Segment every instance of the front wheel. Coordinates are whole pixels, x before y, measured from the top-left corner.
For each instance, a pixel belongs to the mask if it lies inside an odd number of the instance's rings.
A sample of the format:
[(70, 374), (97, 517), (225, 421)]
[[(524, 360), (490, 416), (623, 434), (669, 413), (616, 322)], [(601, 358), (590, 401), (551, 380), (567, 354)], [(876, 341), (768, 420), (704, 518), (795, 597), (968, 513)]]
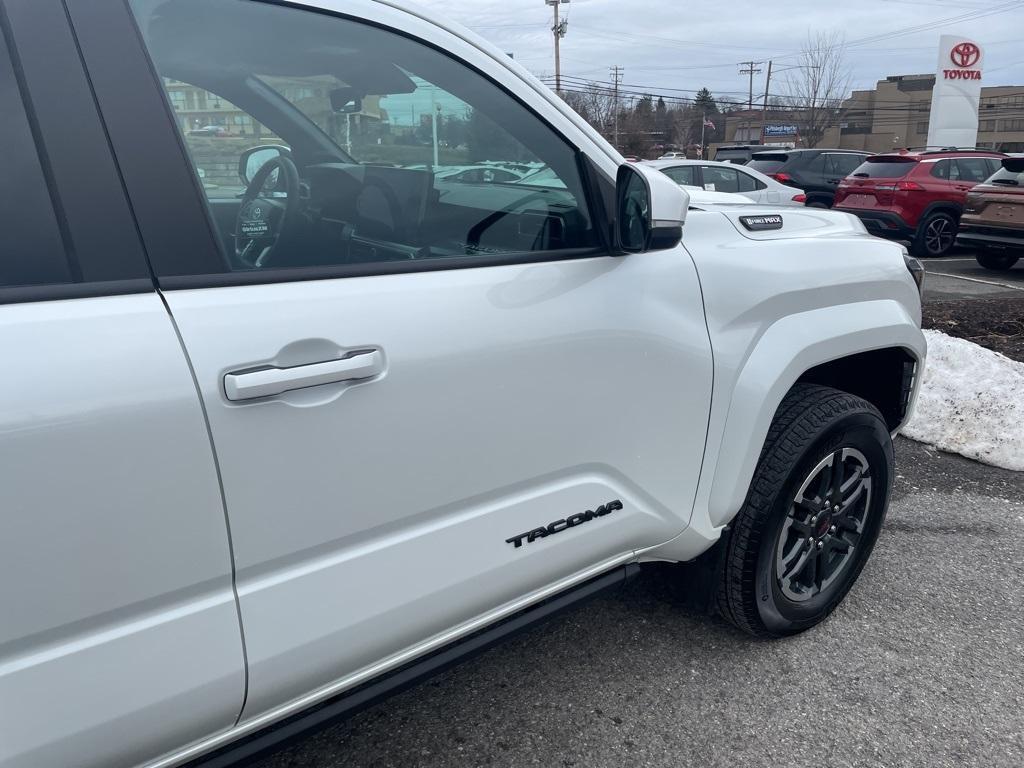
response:
[(719, 613), (739, 628), (756, 636), (781, 636), (799, 633), (821, 622), (835, 609), (856, 581), (874, 546), (887, 510), (893, 472), (893, 450), (888, 428), (878, 411), (870, 403), (842, 391), (815, 385), (796, 385), (781, 404), (770, 429), (746, 501), (729, 529), (720, 551), (715, 602)]
[(995, 271), (1005, 271), (1011, 269), (1018, 261), (1020, 257), (1004, 254), (980, 252), (976, 255), (976, 259), (981, 266), (987, 269)]

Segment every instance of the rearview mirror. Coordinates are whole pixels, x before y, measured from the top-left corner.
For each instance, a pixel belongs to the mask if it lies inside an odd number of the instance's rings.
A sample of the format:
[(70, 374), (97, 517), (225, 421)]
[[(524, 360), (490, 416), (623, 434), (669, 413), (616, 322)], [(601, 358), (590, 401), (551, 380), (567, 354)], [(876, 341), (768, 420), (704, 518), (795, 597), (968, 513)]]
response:
[(683, 225), (689, 205), (689, 194), (666, 175), (653, 168), (627, 162), (619, 167), (616, 186), (616, 218), (615, 229), (618, 248), (624, 252), (631, 253), (672, 248), (681, 242)]
[(238, 173), (242, 180), (247, 185), (265, 163), (281, 155), (291, 155), (288, 147), (276, 145), (262, 145), (245, 150), (240, 156), (239, 161)]
[(340, 87), (330, 91), (330, 99), (332, 110), (337, 113), (353, 114), (362, 111), (362, 99), (365, 94), (351, 87)]

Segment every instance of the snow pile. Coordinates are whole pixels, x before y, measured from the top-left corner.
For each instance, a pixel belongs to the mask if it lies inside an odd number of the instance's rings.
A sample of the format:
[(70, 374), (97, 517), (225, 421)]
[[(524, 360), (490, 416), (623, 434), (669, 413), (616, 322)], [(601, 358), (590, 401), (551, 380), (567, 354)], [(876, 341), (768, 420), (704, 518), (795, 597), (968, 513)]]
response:
[(938, 331), (924, 330), (928, 344), (928, 356), (923, 380), (913, 417), (901, 432), (912, 439), (989, 464), (1011, 470), (1024, 471), (1024, 365), (966, 340), (952, 337)]

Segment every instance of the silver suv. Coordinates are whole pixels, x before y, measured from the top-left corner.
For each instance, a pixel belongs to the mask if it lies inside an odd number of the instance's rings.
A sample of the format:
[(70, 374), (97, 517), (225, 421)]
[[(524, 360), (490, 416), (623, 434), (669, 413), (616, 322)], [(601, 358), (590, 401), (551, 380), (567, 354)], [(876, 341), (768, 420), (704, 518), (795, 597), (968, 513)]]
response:
[[(416, 680), (588, 595), (614, 587), (648, 561), (698, 561), (712, 571), (720, 614), (754, 636), (792, 635), (824, 619), (852, 587), (883, 524), (893, 472), (891, 434), (907, 419), (924, 353), (918, 288), (900, 246), (868, 237), (854, 218), (827, 211), (722, 204), (693, 197), (657, 170), (629, 164), (556, 97), (500, 51), (424, 11), (371, 0), (292, 4), (235, 0), (0, 0), (0, 138), (8, 163), (0, 198), (0, 350), (0, 470), (4, 495), (0, 554), (0, 767), (221, 765), (244, 760)], [(503, 170), (466, 178), (445, 171), (468, 166)]]

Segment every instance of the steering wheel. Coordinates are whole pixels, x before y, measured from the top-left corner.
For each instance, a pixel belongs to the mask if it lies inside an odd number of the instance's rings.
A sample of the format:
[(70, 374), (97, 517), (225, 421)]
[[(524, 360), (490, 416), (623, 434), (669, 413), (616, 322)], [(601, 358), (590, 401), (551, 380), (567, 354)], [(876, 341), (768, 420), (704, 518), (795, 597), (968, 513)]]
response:
[[(236, 260), (247, 268), (259, 268), (267, 266), (272, 261), (278, 244), (294, 231), (299, 217), (299, 178), (297, 169), (292, 159), (280, 154), (263, 164), (250, 181), (242, 197), (233, 235)], [(277, 170), (278, 188), (284, 182), (285, 199), (277, 198), (264, 189), (274, 170)]]

